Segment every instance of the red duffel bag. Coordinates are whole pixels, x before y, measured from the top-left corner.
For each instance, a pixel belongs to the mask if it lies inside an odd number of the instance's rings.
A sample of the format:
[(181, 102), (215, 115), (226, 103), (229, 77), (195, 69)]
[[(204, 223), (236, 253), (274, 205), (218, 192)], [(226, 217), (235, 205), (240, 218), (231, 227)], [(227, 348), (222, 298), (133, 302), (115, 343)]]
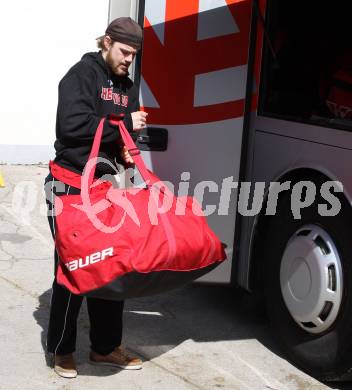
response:
[(81, 181), (81, 193), (77, 195), (65, 195), (55, 198), (56, 220), (56, 234), (55, 243), (60, 259), (57, 274), (57, 282), (65, 287), (74, 294), (116, 300), (159, 293), (185, 284), (199, 277), (213, 269), (226, 259), (224, 246), (209, 227), (198, 202), (192, 197), (175, 197), (165, 184), (146, 167), (139, 151), (121, 120), (117, 122), (124, 143), (129, 150), (144, 181), (144, 187), (114, 188), (111, 182), (93, 181), (103, 129), (104, 119), (102, 119), (97, 129), (89, 159), (85, 167)]

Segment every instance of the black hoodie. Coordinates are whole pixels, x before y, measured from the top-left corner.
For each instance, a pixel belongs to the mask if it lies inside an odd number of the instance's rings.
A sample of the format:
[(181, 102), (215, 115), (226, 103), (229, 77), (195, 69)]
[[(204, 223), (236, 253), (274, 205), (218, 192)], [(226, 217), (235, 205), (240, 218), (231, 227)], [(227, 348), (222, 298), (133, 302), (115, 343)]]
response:
[[(101, 51), (85, 54), (79, 62), (72, 67), (59, 83), (59, 92), (56, 125), (56, 140), (54, 145), (56, 152), (55, 163), (77, 173), (82, 173), (89, 156), (97, 126), (102, 117), (107, 117), (111, 114), (125, 114), (124, 123), (134, 139), (136, 139), (136, 133), (133, 129), (131, 113), (139, 110), (138, 90), (128, 76), (122, 77), (113, 74), (103, 58)], [(117, 145), (120, 135), (117, 125), (111, 125), (107, 119), (104, 125), (103, 136), (99, 156), (108, 160), (116, 167), (115, 161), (122, 163), (120, 155), (121, 146)], [(96, 173), (98, 177), (108, 173), (117, 173), (108, 164), (98, 163)]]

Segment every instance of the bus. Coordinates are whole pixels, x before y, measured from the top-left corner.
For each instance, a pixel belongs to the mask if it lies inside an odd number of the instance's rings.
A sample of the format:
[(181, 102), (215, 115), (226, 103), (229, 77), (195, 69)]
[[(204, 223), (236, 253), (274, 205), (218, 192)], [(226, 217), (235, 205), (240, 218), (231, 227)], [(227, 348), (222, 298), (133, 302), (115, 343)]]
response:
[(198, 281), (205, 283), (218, 283), (241, 287), (264, 298), (263, 302), (276, 335), (289, 360), (311, 375), (323, 380), (347, 379), (352, 365), (352, 241), (350, 237), (352, 224), (352, 181), (349, 177), (352, 164), (351, 114), (352, 110), (352, 73), (350, 28), (346, 3), (263, 0), (110, 0), (109, 20), (122, 16), (130, 16), (144, 26), (143, 48), (133, 68), (133, 77), (140, 89), (140, 103), (148, 113), (148, 128), (138, 136), (138, 145), (147, 164), (161, 179), (174, 184), (178, 194), (199, 196), (211, 227), (226, 245), (228, 260)]

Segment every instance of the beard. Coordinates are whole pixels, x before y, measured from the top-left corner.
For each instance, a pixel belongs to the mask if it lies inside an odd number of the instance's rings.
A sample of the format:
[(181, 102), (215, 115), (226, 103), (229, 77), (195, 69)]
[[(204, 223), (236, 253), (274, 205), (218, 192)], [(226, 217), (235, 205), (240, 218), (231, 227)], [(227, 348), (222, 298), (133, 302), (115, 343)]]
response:
[(114, 74), (118, 76), (128, 76), (129, 74), (128, 70), (129, 64), (125, 64), (121, 62), (114, 61), (114, 60), (112, 57), (110, 52), (108, 52), (106, 57), (106, 61), (108, 65)]

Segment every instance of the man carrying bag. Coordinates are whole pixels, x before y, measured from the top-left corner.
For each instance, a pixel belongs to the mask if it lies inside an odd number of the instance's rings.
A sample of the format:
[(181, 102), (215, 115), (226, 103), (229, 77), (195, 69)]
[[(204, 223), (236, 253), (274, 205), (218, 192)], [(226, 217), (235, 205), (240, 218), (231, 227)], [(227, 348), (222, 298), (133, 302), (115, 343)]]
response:
[[(55, 160), (50, 163), (50, 172), (45, 181), (49, 226), (55, 239), (55, 197), (70, 194), (80, 194), (81, 175), (88, 160), (94, 137), (100, 119), (112, 115), (124, 114), (124, 124), (132, 136), (145, 127), (147, 114), (140, 110), (137, 89), (128, 77), (128, 68), (141, 46), (142, 38), (142, 28), (130, 18), (119, 18), (111, 22), (103, 37), (98, 38), (99, 52), (85, 54), (79, 62), (72, 67), (60, 82), (56, 125)], [(73, 378), (78, 374), (73, 354), (75, 350), (77, 327), (77, 320), (83, 297), (72, 293), (57, 283), (56, 279), (59, 257), (55, 249), (54, 277), (50, 307), (50, 314), (47, 337), (47, 351), (53, 354), (55, 372), (62, 377)], [(140, 369), (143, 363), (140, 359), (129, 355), (121, 346), (123, 301), (116, 301), (87, 297), (87, 304), (90, 323), (90, 338), (91, 346), (90, 361), (96, 364), (111, 365), (125, 369)], [(100, 177), (106, 174), (116, 174), (116, 163), (132, 163), (133, 160), (126, 149), (118, 146), (120, 138), (118, 127), (107, 119), (104, 124), (102, 141), (99, 156), (105, 160), (97, 164), (96, 177)]]

